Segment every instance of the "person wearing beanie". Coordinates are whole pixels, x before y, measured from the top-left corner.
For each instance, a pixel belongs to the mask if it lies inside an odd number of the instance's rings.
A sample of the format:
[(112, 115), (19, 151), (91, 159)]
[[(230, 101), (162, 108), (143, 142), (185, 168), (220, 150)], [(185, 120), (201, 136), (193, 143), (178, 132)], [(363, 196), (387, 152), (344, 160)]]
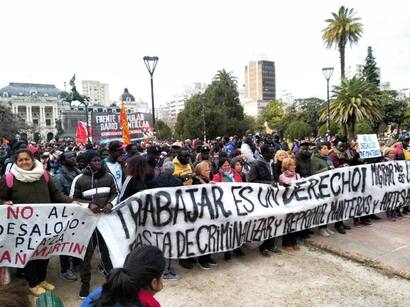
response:
[[(103, 167), (102, 160), (95, 150), (88, 150), (85, 156), (89, 165), (83, 170), (81, 174), (74, 179), (70, 192), (70, 195), (73, 199), (82, 203), (88, 203), (91, 211), (96, 214), (108, 214), (116, 203), (118, 192), (116, 186), (114, 177)], [(103, 274), (107, 275), (112, 268), (112, 264), (109, 256), (108, 249), (100, 232), (96, 229), (93, 234), (88, 245), (85, 257), (80, 266), (81, 287), (79, 295), (81, 299), (88, 296), (90, 290), (91, 272), (91, 261), (95, 248), (98, 244), (101, 253), (102, 263), (100, 266), (100, 270)]]

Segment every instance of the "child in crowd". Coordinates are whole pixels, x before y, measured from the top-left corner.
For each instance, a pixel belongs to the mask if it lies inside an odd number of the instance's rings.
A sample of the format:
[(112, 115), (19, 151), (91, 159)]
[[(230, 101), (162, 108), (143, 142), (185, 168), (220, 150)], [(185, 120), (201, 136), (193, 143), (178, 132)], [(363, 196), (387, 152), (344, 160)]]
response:
[[(282, 185), (289, 185), (298, 180), (302, 178), (296, 171), (296, 162), (291, 158), (285, 158), (282, 162), (282, 173), (279, 177), (279, 183)], [(297, 237), (296, 233), (290, 233), (284, 236), (283, 235), (282, 244), (283, 248), (287, 251), (296, 251), (300, 249), (297, 243)]]
[(123, 268), (115, 268), (109, 274), (106, 281), (102, 287), (95, 290), (87, 297), (81, 305), (81, 307), (117, 306), (156, 307), (161, 307), (160, 303), (153, 297), (156, 293), (162, 290), (163, 286), (162, 276), (165, 268), (165, 259), (162, 253), (157, 247), (151, 246), (140, 246), (129, 253), (124, 262)]

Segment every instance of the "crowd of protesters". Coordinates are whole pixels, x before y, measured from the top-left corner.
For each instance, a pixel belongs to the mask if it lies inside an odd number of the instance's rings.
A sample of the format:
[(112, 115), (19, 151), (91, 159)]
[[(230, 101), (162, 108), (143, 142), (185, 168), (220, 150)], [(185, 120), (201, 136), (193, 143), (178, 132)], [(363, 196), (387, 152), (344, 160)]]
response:
[[(112, 141), (107, 146), (94, 144), (79, 145), (71, 141), (63, 141), (44, 144), (37, 144), (20, 141), (9, 142), (4, 139), (0, 149), (0, 164), (1, 168), (0, 199), (6, 205), (30, 203), (88, 203), (91, 211), (96, 214), (109, 214), (117, 203), (140, 191), (153, 188), (173, 187), (221, 182), (247, 182), (286, 185), (303, 178), (333, 169), (362, 164), (405, 159), (409, 138), (403, 137), (382, 144), (382, 157), (363, 161), (360, 157), (357, 142), (348, 142), (343, 136), (330, 139), (296, 140), (290, 145), (276, 134), (259, 136), (249, 132), (243, 137), (220, 137), (206, 143), (199, 139), (182, 141), (170, 140), (156, 142), (150, 139), (126, 145), (118, 141)], [(120, 281), (126, 283), (126, 270), (113, 270), (105, 242), (99, 231), (95, 230), (91, 238), (83, 261), (72, 257), (60, 256), (61, 278), (70, 281), (78, 280), (78, 271), (81, 282), (79, 297), (85, 298), (90, 294), (91, 262), (96, 246), (100, 252), (99, 271), (109, 277), (106, 288), (113, 287), (112, 283)], [(38, 296), (55, 287), (46, 280), (48, 260), (32, 260), (22, 269), (17, 269), (17, 276), (26, 278), (32, 295)], [(310, 229), (286, 235), (280, 238), (266, 240), (259, 245), (261, 255), (267, 257), (274, 253), (280, 253), (282, 249), (290, 252), (299, 251), (298, 240), (307, 238), (314, 233)], [(178, 260), (181, 267), (191, 269), (196, 265), (207, 270), (217, 265), (211, 254), (195, 258)], [(337, 222), (334, 226), (326, 225), (319, 227), (318, 233), (323, 236), (330, 236), (337, 232), (344, 234), (352, 227), (343, 222)], [(164, 279), (178, 280), (177, 274), (168, 259), (158, 271), (164, 272)], [(353, 227), (371, 226), (371, 219), (381, 219), (375, 215), (354, 219)], [(387, 217), (393, 221), (410, 211), (406, 207), (387, 212)], [(113, 298), (104, 292), (105, 287), (92, 294), (101, 302), (111, 302)], [(229, 262), (233, 256), (244, 257), (245, 253), (241, 247), (231, 252), (224, 253), (224, 259)], [(134, 257), (143, 257), (144, 253), (156, 253), (156, 250), (146, 250)], [(151, 282), (154, 277), (150, 275), (146, 282)]]

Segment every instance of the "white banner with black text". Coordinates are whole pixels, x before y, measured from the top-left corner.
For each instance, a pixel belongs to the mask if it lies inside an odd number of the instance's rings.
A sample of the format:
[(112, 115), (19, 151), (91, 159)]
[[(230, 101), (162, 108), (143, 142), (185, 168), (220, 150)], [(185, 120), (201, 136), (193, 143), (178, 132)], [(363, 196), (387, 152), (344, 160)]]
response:
[(173, 259), (193, 257), (232, 250), (248, 242), (260, 241), (313, 227), (385, 211), (408, 205), (410, 198), (410, 163), (405, 161), (362, 165), (337, 169), (302, 179), (289, 186), (278, 186), (250, 183), (227, 183), (189, 186), (146, 190), (136, 194), (116, 206), (112, 214), (100, 216), (97, 227), (106, 241), (114, 267), (121, 266), (131, 247), (146, 244), (155, 245), (164, 252), (165, 257)]
[(97, 224), (98, 216), (94, 215), (88, 208), (75, 204), (27, 204), (23, 205), (0, 205), (0, 267), (16, 267), (21, 268), (25, 266), (29, 260), (40, 259), (47, 259), (54, 255), (66, 255), (76, 257), (82, 259), (85, 255), (90, 238)]

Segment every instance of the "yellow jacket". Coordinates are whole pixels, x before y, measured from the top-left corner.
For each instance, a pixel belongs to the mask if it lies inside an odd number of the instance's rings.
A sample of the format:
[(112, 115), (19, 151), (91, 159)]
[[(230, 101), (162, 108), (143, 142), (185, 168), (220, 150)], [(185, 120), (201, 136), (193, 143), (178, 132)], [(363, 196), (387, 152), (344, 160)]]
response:
[(185, 165), (182, 165), (177, 158), (176, 156), (173, 161), (174, 167), (174, 171), (173, 176), (179, 177), (190, 176), (190, 178), (184, 181), (183, 182), (184, 185), (192, 185), (192, 176), (193, 172), (191, 167), (189, 163)]

